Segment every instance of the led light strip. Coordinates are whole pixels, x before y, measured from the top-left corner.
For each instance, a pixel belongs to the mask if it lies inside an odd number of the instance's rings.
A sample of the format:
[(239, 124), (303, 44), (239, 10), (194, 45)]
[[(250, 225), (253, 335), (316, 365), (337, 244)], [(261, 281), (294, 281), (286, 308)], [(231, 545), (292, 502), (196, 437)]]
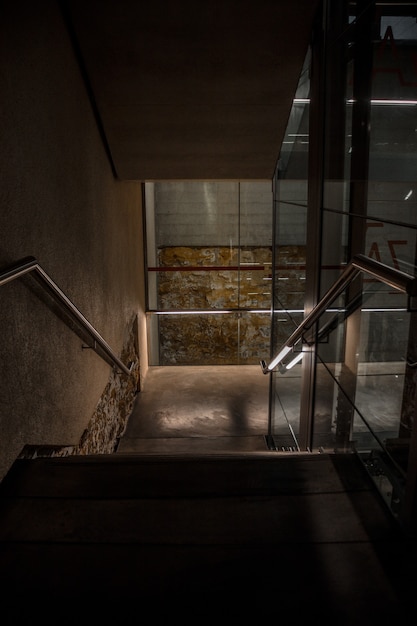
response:
[[(370, 103), (374, 105), (397, 106), (413, 106), (417, 105), (417, 100), (399, 100), (377, 99), (371, 99)], [(307, 98), (295, 98), (293, 101), (294, 104), (309, 104), (311, 99)], [(352, 99), (348, 99), (346, 102), (349, 104), (353, 104), (355, 101)]]

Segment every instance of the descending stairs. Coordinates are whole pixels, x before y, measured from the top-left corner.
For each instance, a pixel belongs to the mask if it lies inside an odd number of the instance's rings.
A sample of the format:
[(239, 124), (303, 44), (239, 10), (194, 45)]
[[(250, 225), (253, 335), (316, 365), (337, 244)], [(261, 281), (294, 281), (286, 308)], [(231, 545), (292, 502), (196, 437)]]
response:
[(298, 625), (311, 618), (330, 624), (385, 624), (392, 618), (408, 624), (408, 584), (415, 573), (409, 564), (410, 544), (384, 506), (355, 455), (253, 454), (164, 456), (113, 455), (17, 460), (0, 485), (0, 612), (2, 624), (131, 624), (147, 623), (152, 620), (180, 619), (182, 623), (208, 623), (214, 620), (234, 624), (243, 619), (282, 618)]

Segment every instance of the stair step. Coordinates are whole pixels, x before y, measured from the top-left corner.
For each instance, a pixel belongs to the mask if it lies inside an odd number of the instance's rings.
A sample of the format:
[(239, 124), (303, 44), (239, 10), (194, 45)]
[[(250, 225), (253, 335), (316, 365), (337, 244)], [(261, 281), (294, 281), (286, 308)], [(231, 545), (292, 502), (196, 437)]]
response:
[[(184, 624), (227, 622), (231, 624), (273, 619), (297, 625), (316, 621), (325, 626), (377, 626), (387, 624), (413, 625), (407, 606), (387, 576), (371, 543), (346, 543), (312, 544), (307, 543), (274, 545), (192, 546), (117, 544), (66, 545), (60, 544), (22, 544), (7, 546), (1, 558), (0, 582), (4, 596), (2, 603), (2, 622), (5, 626), (29, 623), (48, 625), (59, 623), (65, 626), (80, 625), (136, 624), (147, 615), (153, 615), (158, 621), (179, 620)], [(8, 610), (11, 621), (4, 618)]]
[[(178, 544), (237, 543), (269, 544), (307, 540), (315, 542), (341, 540), (365, 540), (368, 532), (379, 539), (390, 533), (393, 522), (375, 495), (371, 481), (354, 455), (316, 455), (253, 457), (138, 457), (114, 455), (100, 455), (28, 460), (18, 459), (0, 486), (0, 494), (3, 511), (0, 521), (0, 541), (7, 541), (124, 543), (129, 542)], [(359, 523), (356, 513), (356, 507), (362, 515)], [(276, 533), (278, 528), (285, 528), (284, 534)]]
[(402, 604), (380, 558), (381, 546), (385, 562), (396, 563), (409, 581), (406, 567), (402, 567), (404, 551), (401, 535), (356, 455), (258, 454), (235, 455), (191, 455), (139, 456), (122, 454), (17, 460), (0, 485), (0, 588), (2, 592), (2, 618), (8, 611), (12, 624), (22, 624), (42, 610), (42, 624), (56, 623), (56, 611), (45, 612), (53, 599), (63, 612), (58, 621), (70, 624), (77, 614), (77, 623), (137, 623), (138, 611), (153, 611), (157, 617), (200, 620), (198, 616), (229, 619), (271, 617), (310, 619), (324, 614), (340, 626), (363, 623), (377, 624), (372, 620), (397, 617)]
[[(274, 545), (282, 543), (349, 541), (366, 541), (371, 531), (373, 539), (382, 540), (391, 534), (392, 525), (379, 504), (367, 493), (352, 494), (338, 493), (316, 493), (306, 495), (280, 494), (273, 496), (186, 497), (168, 498), (158, 496), (145, 498), (125, 499), (39, 498), (29, 497), (12, 499), (0, 519), (0, 541), (90, 543), (119, 543), (211, 545), (221, 544), (232, 545)], [(366, 511), (366, 518), (358, 519), (355, 510)]]
[(148, 455), (153, 454), (182, 454), (187, 455), (226, 454), (230, 455), (246, 453), (270, 453), (263, 435), (242, 437), (237, 436), (227, 437), (214, 436), (194, 437), (161, 437), (157, 438), (133, 437), (123, 437), (120, 441), (118, 448), (117, 453), (128, 454), (144, 454)]
[(18, 496), (22, 497), (65, 498), (139, 498), (154, 497), (173, 498), (182, 496), (303, 494), (314, 493), (334, 493), (348, 491), (361, 491), (373, 489), (367, 475), (354, 455), (263, 453), (259, 455), (235, 454), (231, 456), (225, 455), (196, 456), (188, 455), (101, 455), (37, 458), (32, 460), (18, 459), (0, 484), (0, 497)]

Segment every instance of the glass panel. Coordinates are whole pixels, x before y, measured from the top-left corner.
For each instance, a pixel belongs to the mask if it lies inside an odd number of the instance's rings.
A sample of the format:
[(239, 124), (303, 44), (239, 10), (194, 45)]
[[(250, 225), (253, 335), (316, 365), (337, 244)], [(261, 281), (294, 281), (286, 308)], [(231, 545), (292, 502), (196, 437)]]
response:
[[(296, 363), (291, 369), (277, 370), (272, 373), (272, 386), (269, 435), (272, 439), (271, 444), (279, 450), (285, 449), (289, 450), (298, 449), (298, 443), (297, 438), (299, 433), (300, 411), (301, 363)], [(274, 315), (274, 332), (278, 347), (282, 346), (303, 320), (304, 316), (304, 310), (290, 311), (282, 310)], [(294, 359), (299, 353), (301, 346), (296, 346), (286, 359), (287, 363)], [(284, 371), (285, 377), (281, 376)]]
[(239, 217), (239, 268), (240, 274), (238, 306), (244, 308), (271, 310), (272, 273), (272, 187), (271, 182), (252, 183), (242, 182), (239, 187), (240, 196)]
[[(415, 199), (415, 188), (417, 157), (416, 117), (417, 113), (417, 78), (415, 60), (417, 43), (416, 4), (402, 7), (403, 15), (389, 15), (390, 6), (379, 8), (376, 18), (379, 37), (374, 45), (371, 120), (370, 165), (369, 180), (378, 181), (379, 191), (383, 200), (385, 183), (389, 189), (391, 182), (410, 181), (414, 184), (403, 189), (402, 199), (412, 190)], [(413, 224), (417, 223), (414, 215)]]
[[(396, 516), (399, 512), (404, 491), (410, 436), (410, 432), (404, 437), (399, 434), (400, 420), (403, 409), (404, 373), (398, 364), (382, 363), (360, 367), (356, 391), (356, 400), (361, 406), (361, 411), (347, 399), (349, 395), (345, 385), (347, 377), (343, 370), (343, 364), (327, 363), (318, 365), (316, 388), (319, 400), (316, 407), (314, 440), (318, 450), (326, 451), (353, 451), (357, 452), (384, 499)], [(338, 438), (344, 435), (344, 418), (347, 413), (352, 422), (352, 429), (348, 444), (342, 448), (337, 445)]]
[[(274, 242), (273, 301), (272, 337), (271, 343), (272, 355), (276, 354), (280, 348), (303, 320), (305, 287), (306, 255), (308, 174), (309, 118), (309, 84), (310, 51), (308, 51), (291, 111), (281, 151), (276, 174), (274, 205), (275, 219)], [(271, 447), (294, 449), (298, 449), (297, 436), (299, 431), (301, 374), (299, 366), (295, 366), (284, 380), (278, 372), (272, 373), (271, 399), (269, 433)]]
[[(324, 152), (323, 205), (321, 247), (321, 255), (320, 298), (339, 276), (344, 266), (350, 259), (350, 234), (349, 213), (351, 201), (350, 175), (352, 156), (352, 131), (353, 67), (352, 52), (355, 48), (355, 15), (349, 15), (343, 3), (335, 3), (330, 7), (329, 42), (329, 49), (326, 59), (328, 77), (326, 85), (326, 104)], [(355, 6), (349, 5), (349, 10), (356, 10)]]
[[(379, 261), (402, 271), (413, 274), (416, 245), (417, 230), (393, 223), (393, 221), (384, 221), (384, 217), (381, 213), (381, 219), (377, 220), (368, 220), (366, 224), (366, 255)], [(391, 211), (395, 209), (395, 205), (391, 205)]]
[(383, 442), (398, 437), (404, 384), (405, 368), (405, 360), (394, 361), (364, 362), (359, 364), (355, 403), (358, 413), (353, 423), (352, 438), (356, 449), (366, 449), (374, 443), (375, 435)]
[[(330, 287), (338, 278), (349, 260), (348, 240), (349, 228), (349, 219), (347, 214), (324, 210), (323, 214), (322, 229), (322, 263), (320, 283), (320, 298), (325, 294)], [(339, 186), (339, 183), (334, 182), (331, 184), (327, 182), (327, 189), (332, 188), (334, 192), (334, 195), (343, 193), (343, 186)]]
[[(146, 215), (148, 282), (148, 302), (151, 310), (221, 309), (237, 306), (239, 278), (238, 268), (239, 254), (238, 249), (239, 229), (238, 218), (239, 214), (238, 183), (182, 182), (166, 182), (149, 185), (146, 197)], [(231, 289), (226, 288), (228, 284), (232, 285)]]
[(301, 369), (301, 365), (297, 364), (283, 377), (279, 372), (273, 372), (272, 377), (272, 386), (273, 390), (271, 424), (270, 442), (269, 446), (274, 448), (278, 451), (299, 451), (298, 437), (299, 431), (300, 403)]
[[(214, 309), (227, 309), (237, 307), (239, 302), (239, 293), (240, 275), (238, 270), (214, 269), (198, 270), (198, 266), (189, 266), (188, 270), (176, 271), (178, 270), (159, 271), (157, 277), (157, 307), (158, 311), (197, 309), (207, 310)], [(198, 250), (193, 249), (194, 259), (198, 255)]]
[(389, 15), (390, 6), (380, 8), (377, 15), (379, 40), (375, 43), (373, 68), (368, 197), (368, 214), (373, 220), (367, 222), (366, 249), (369, 255), (390, 265), (412, 273), (416, 256), (417, 192), (417, 137), (416, 130), (417, 102), (417, 76), (415, 62), (417, 43), (416, 6), (403, 6), (404, 15)]
[[(363, 3), (357, 15), (343, 14), (342, 3), (330, 3), (331, 24), (326, 67), (327, 71), (323, 192), (321, 296), (327, 290), (353, 255), (360, 252), (391, 267), (415, 275), (417, 242), (416, 133), (417, 97), (416, 48), (417, 42), (416, 3), (375, 3), (375, 14), (371, 17), (372, 4)], [(373, 468), (373, 478), (380, 481), (393, 507), (402, 483), (401, 473), (405, 468), (414, 405), (415, 375), (409, 363), (415, 362), (415, 330), (409, 319), (416, 313), (408, 313), (406, 298), (399, 292), (374, 281), (363, 274), (361, 291), (355, 284), (349, 288), (350, 294), (358, 293), (348, 312), (343, 309), (346, 293), (333, 305), (334, 315), (333, 321), (329, 310), (320, 321), (320, 329), (330, 328), (330, 335), (323, 332), (318, 345), (315, 395), (313, 443), (316, 448), (358, 450)], [(353, 12), (360, 5), (344, 3)], [(389, 461), (392, 456), (391, 477), (387, 478)], [(402, 467), (396, 469), (396, 463), (400, 458)]]
[(272, 247), (272, 185), (270, 180), (266, 182), (243, 182), (239, 183), (239, 243), (243, 248), (258, 247)]
[(319, 321), (315, 397), (313, 448), (330, 451), (357, 451), (371, 472), (375, 472), (378, 465), (379, 483), (386, 489), (386, 481), (391, 485), (388, 491), (390, 501), (397, 512), (401, 496), (400, 487), (404, 485), (412, 423), (410, 417), (410, 408), (414, 402), (414, 394), (407, 383), (413, 380), (412, 364), (407, 365), (409, 334), (412, 314), (407, 308), (408, 300), (406, 295), (374, 279), (364, 279), (361, 300), (342, 310), (327, 311), (327, 320), (322, 317)]
[[(234, 182), (227, 183), (207, 182), (165, 182), (154, 184), (155, 246), (158, 250), (165, 247), (213, 247), (221, 246), (231, 251), (238, 246), (239, 184)], [(216, 259), (209, 254), (205, 260), (205, 265), (216, 265)], [(173, 256), (173, 263), (178, 264)]]
[[(269, 350), (272, 270), (272, 187), (270, 182), (239, 183), (235, 182), (164, 182), (145, 185), (146, 211), (148, 296), (150, 361), (154, 364), (183, 364), (257, 362), (267, 356)], [(174, 317), (163, 316), (156, 320), (152, 318), (151, 313), (177, 313)], [(234, 324), (225, 314), (233, 311), (241, 313), (233, 318), (239, 322)], [(221, 318), (208, 316), (211, 311), (223, 312)], [(189, 314), (200, 311), (202, 315), (191, 318)], [(224, 341), (213, 340), (222, 336)], [(251, 316), (245, 316), (248, 309)], [(254, 345), (249, 345), (250, 337)]]

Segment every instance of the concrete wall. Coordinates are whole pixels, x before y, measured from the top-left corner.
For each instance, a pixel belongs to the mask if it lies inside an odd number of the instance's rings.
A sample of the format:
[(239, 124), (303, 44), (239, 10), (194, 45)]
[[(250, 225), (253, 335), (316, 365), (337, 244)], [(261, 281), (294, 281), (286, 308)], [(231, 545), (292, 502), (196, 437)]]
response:
[(155, 247), (172, 246), (228, 246), (251, 245), (266, 246), (272, 244), (272, 208), (273, 198), (271, 181), (253, 182), (190, 182), (167, 182), (154, 184), (155, 218), (157, 226)]
[[(5, 0), (0, 6), (0, 123), (2, 143), (0, 158), (0, 268), (32, 254), (120, 357), (132, 332), (138, 337), (141, 375), (147, 366), (145, 346), (141, 183), (121, 182), (114, 178), (73, 49), (57, 1), (44, 0), (40, 3), (15, 0)], [(113, 372), (111, 367), (92, 350), (82, 349), (83, 342), (53, 311), (40, 295), (31, 276), (0, 286), (0, 479), (25, 444), (77, 445), (87, 428)]]

